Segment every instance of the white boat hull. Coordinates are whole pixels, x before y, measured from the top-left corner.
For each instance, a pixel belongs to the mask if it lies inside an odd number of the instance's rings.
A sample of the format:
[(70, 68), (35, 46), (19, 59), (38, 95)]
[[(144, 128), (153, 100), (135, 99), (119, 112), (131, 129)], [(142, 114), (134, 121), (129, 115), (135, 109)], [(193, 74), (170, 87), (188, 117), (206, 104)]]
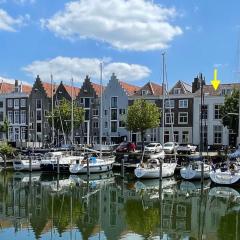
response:
[(233, 172), (235, 173), (228, 171), (230, 170), (223, 172), (219, 169), (215, 170), (217, 171), (211, 171), (210, 173), (210, 177), (213, 183), (214, 182), (215, 184), (224, 185), (230, 185), (239, 184), (240, 182), (240, 172)]
[(36, 160), (32, 160), (31, 167), (30, 167), (30, 163), (29, 160), (14, 160), (13, 163), (13, 167), (15, 171), (30, 171), (30, 169), (31, 168), (32, 171), (36, 171), (41, 169), (40, 166), (40, 161)]
[[(148, 168), (140, 167), (139, 165), (134, 171), (135, 176), (138, 178), (151, 179), (155, 178), (159, 178), (160, 176), (160, 167)], [(162, 176), (163, 178), (173, 176), (174, 174), (175, 169), (177, 165), (176, 163), (163, 163), (162, 166)]]
[[(104, 162), (96, 163), (89, 163), (89, 172), (92, 173), (100, 173), (110, 171), (112, 170), (114, 161), (102, 161)], [(80, 163), (78, 164), (74, 164), (70, 165), (69, 169), (70, 173), (75, 174), (86, 174), (88, 171), (87, 163), (82, 164)]]
[[(193, 169), (191, 164), (190, 166), (185, 167), (180, 170), (180, 174), (183, 179), (190, 180), (200, 180), (202, 175), (201, 166), (199, 165), (197, 169)], [(204, 167), (203, 178), (205, 179), (209, 178), (210, 174), (210, 171), (211, 167), (209, 165), (205, 164), (204, 163)]]
[(150, 159), (164, 159), (165, 155), (165, 152), (163, 151), (158, 152), (160, 153), (152, 153), (149, 155)]

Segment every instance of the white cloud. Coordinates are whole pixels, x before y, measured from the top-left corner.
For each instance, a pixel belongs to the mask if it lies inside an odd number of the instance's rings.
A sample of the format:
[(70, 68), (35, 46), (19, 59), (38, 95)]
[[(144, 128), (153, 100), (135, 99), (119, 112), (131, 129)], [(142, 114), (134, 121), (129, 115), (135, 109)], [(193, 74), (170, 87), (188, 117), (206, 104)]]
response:
[(175, 8), (167, 8), (146, 0), (110, 0), (106, 1), (98, 0), (81, 0), (72, 2), (66, 4), (64, 10), (56, 13), (54, 16), (49, 19), (41, 19), (41, 25), (53, 32), (58, 36), (72, 40), (77, 39), (84, 39), (88, 38), (109, 43), (112, 46), (118, 49), (135, 50), (142, 51), (167, 48), (172, 40), (177, 36), (182, 34), (182, 29), (178, 26), (174, 26), (171, 21), (179, 15)]
[(24, 4), (28, 3), (32, 4), (36, 2), (36, 0), (12, 0), (18, 4)]
[[(73, 77), (74, 81), (81, 82), (83, 81), (86, 75), (89, 75), (92, 79), (99, 80), (100, 76), (100, 65), (101, 59), (95, 58), (72, 58), (59, 56), (50, 60), (40, 61), (35, 61), (22, 69), (30, 75), (30, 76), (35, 77), (38, 75), (45, 81), (49, 81), (51, 73), (52, 75), (53, 73), (54, 81), (70, 81), (71, 77)], [(150, 69), (145, 66), (140, 65), (123, 63), (119, 62), (113, 62), (108, 58), (106, 58), (107, 62), (104, 62), (103, 72), (104, 80), (109, 80), (113, 72), (116, 74), (119, 79), (126, 81), (133, 81), (142, 79), (148, 77), (151, 73)]]
[[(3, 82), (13, 84), (15, 83), (15, 79), (11, 78), (4, 77), (0, 76), (0, 83)], [(19, 80), (19, 82), (25, 85), (29, 85), (30, 87), (30, 84), (28, 82)]]
[(21, 16), (14, 18), (8, 14), (5, 10), (1, 9), (0, 10), (0, 31), (7, 31), (12, 32), (16, 31), (17, 28), (22, 26), (26, 24), (26, 23), (30, 18), (30, 16), (29, 15)]

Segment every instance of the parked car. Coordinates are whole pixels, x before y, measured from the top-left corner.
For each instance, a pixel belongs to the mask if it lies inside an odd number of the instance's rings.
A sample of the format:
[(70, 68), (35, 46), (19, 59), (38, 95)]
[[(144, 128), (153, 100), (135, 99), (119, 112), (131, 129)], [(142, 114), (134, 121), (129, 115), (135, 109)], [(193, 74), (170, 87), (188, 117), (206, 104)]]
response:
[(170, 142), (168, 142), (164, 144), (163, 148), (164, 152), (170, 154), (174, 153), (174, 148), (176, 151), (179, 145), (177, 144), (179, 143)]
[(145, 152), (155, 153), (156, 152), (160, 152), (162, 149), (162, 145), (159, 143), (150, 143), (146, 146), (145, 147)]
[(135, 151), (136, 146), (135, 145), (134, 143), (128, 142), (124, 142), (120, 143), (120, 145), (116, 148), (116, 152), (126, 152)]
[(188, 144), (182, 143), (181, 145), (180, 143), (177, 149), (177, 153), (181, 153), (190, 154), (196, 152), (196, 149), (197, 147), (190, 144)]

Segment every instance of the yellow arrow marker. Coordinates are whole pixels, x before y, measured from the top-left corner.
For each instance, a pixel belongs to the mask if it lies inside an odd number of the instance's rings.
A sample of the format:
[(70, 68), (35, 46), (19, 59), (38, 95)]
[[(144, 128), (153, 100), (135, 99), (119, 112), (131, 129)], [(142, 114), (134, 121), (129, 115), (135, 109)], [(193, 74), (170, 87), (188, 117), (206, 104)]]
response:
[(215, 90), (217, 90), (220, 84), (220, 80), (217, 79), (217, 69), (214, 69), (214, 78), (211, 82), (212, 85)]

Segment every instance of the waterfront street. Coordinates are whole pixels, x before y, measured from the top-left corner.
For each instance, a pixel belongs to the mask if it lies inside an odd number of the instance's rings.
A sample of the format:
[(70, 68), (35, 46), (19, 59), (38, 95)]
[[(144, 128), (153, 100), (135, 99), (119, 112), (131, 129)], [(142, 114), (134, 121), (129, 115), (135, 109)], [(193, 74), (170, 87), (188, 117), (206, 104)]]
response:
[(100, 175), (91, 175), (88, 182), (86, 176), (62, 175), (47, 175), (40, 172), (29, 173), (11, 172), (0, 172), (0, 239), (89, 239), (200, 239), (239, 239), (240, 233), (240, 211), (239, 207), (240, 201), (240, 194), (238, 189), (226, 187), (210, 187), (210, 181), (205, 181), (202, 190), (200, 182), (177, 181), (173, 178), (163, 180), (162, 185), (161, 197), (159, 199), (159, 180), (136, 181), (129, 175), (125, 176), (124, 182), (120, 177), (111, 172)]

